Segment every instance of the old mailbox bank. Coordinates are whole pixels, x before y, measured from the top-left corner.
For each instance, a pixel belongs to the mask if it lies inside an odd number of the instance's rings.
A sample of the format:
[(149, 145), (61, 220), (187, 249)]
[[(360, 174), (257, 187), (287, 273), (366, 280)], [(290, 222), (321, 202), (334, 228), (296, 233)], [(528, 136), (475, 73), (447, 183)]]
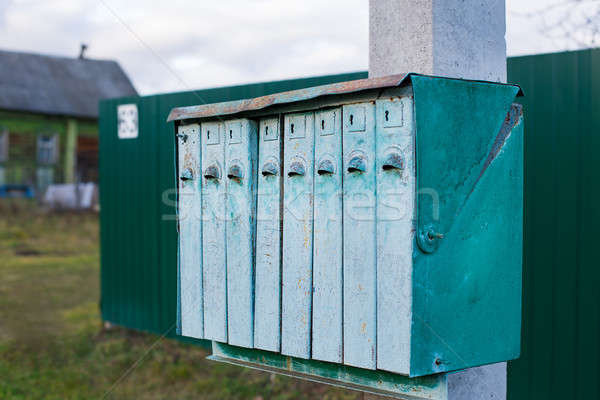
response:
[(174, 109), (169, 118), (176, 122), (179, 231), (179, 334), (213, 341), (213, 359), (384, 393), (401, 393), (409, 387), (430, 399), (443, 392), (446, 372), (518, 358), (520, 345), (522, 245), (523, 128), (521, 107), (512, 103), (520, 91), (518, 86), (408, 74), (346, 82), (246, 100)]

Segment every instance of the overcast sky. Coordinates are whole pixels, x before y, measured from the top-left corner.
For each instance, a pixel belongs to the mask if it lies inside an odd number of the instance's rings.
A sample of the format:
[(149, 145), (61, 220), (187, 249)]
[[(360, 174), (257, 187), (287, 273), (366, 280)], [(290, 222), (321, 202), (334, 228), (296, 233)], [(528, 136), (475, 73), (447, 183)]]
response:
[[(77, 57), (81, 41), (89, 45), (88, 58), (116, 59), (128, 74), (141, 94), (147, 94), (307, 76), (366, 70), (368, 65), (368, 0), (180, 0), (158, 1), (136, 0), (0, 0), (0, 48)], [(559, 14), (566, 0), (507, 0), (507, 45), (509, 55), (531, 54), (569, 49), (582, 45), (539, 33), (552, 15), (540, 15), (531, 12), (550, 8)], [(595, 1), (582, 7), (595, 7), (600, 3)]]

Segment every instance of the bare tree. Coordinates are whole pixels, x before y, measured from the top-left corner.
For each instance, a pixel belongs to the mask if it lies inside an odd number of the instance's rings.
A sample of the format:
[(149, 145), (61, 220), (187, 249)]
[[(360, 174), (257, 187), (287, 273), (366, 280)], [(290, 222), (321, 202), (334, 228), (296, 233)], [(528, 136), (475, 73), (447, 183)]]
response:
[(510, 12), (513, 16), (527, 19), (529, 23), (534, 22), (537, 26), (538, 32), (552, 41), (555, 46), (559, 48), (570, 49), (577, 49), (591, 47), (596, 47), (600, 42), (600, 1), (596, 0), (566, 0), (564, 1), (559, 1), (544, 8), (529, 12)]

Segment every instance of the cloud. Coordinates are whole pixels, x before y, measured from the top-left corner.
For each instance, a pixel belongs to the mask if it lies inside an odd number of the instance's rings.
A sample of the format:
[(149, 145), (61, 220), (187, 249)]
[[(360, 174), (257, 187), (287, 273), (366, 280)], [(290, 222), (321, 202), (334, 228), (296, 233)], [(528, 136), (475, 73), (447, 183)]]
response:
[(0, 26), (4, 24), (5, 19), (5, 15), (7, 11), (11, 5), (12, 1), (10, 0), (5, 0), (7, 1), (0, 2)]
[(0, 46), (4, 48), (77, 56), (80, 42), (89, 44), (88, 57), (117, 59), (128, 73), (141, 93), (147, 94), (175, 90), (188, 90), (196, 88), (366, 69), (368, 49), (368, 2), (364, 0), (348, 0), (291, 2), (270, 0), (225, 0), (218, 2), (199, 2), (176, 0), (149, 5), (147, 1), (134, 0), (126, 2), (102, 0), (40, 2), (28, 0), (16, 0), (6, 12), (5, 22), (0, 28)]
[[(164, 2), (101, 0), (58, 0), (48, 1), (28, 0), (0, 0), (0, 48), (73, 56), (78, 56), (80, 42), (89, 44), (87, 55), (92, 58), (114, 59), (119, 61), (142, 94), (148, 94), (252, 82), (362, 70), (368, 68), (368, 0), (314, 0), (292, 1), (270, 0), (231, 0), (209, 1), (171, 0)], [(515, 25), (510, 10), (515, 7), (526, 8), (521, 1), (509, 0), (507, 39), (509, 53), (526, 53), (549, 44), (535, 36), (535, 28), (520, 19)], [(554, 0), (531, 0), (526, 7), (535, 8), (549, 4)]]

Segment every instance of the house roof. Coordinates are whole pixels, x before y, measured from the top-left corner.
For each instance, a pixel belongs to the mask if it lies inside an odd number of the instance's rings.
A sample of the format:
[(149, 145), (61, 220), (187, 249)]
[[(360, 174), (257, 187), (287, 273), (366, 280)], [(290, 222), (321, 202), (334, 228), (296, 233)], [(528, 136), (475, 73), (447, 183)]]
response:
[(90, 118), (98, 118), (98, 103), (100, 99), (138, 95), (131, 82), (118, 63), (114, 61), (70, 58), (27, 53), (4, 51), (0, 50), (0, 109), (48, 114)]

